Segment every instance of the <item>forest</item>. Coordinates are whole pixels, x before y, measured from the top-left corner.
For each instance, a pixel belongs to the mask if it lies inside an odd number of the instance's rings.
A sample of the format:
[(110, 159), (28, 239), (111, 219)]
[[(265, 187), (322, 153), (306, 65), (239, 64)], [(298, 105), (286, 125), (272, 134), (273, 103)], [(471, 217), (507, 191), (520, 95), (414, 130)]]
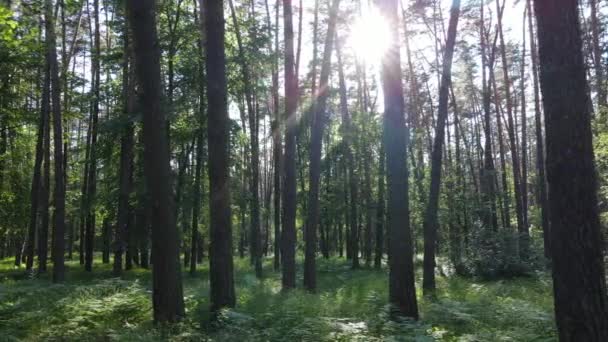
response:
[(608, 3), (595, 0), (0, 0), (0, 341), (527, 341), (608, 342), (608, 303), (606, 283), (608, 220)]

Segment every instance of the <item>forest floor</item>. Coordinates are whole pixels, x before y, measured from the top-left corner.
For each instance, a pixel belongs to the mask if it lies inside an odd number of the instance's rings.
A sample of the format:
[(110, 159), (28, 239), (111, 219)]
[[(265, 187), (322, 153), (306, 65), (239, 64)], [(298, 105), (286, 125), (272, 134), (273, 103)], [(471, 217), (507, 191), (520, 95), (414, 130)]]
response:
[(50, 282), (48, 273), (35, 279), (25, 274), (24, 269), (14, 269), (12, 258), (0, 261), (0, 341), (115, 341), (333, 341), (555, 341), (550, 277), (542, 273), (531, 277), (487, 282), (458, 277), (438, 277), (437, 299), (424, 299), (419, 292), (420, 321), (393, 322), (387, 318), (387, 271), (367, 269), (353, 270), (344, 259), (318, 260), (318, 292), (311, 294), (299, 289), (286, 294), (280, 292), (280, 273), (273, 272), (270, 258), (265, 263), (265, 280), (257, 280), (246, 259), (236, 257), (235, 264), (237, 307), (222, 314), (220, 327), (209, 324), (208, 271), (207, 262), (194, 277), (185, 272), (183, 277), (187, 319), (171, 328), (154, 326), (151, 321), (150, 271), (137, 269), (127, 272), (122, 279), (112, 277), (110, 264), (105, 265), (96, 259), (93, 273), (85, 273), (77, 260), (68, 262), (67, 282), (56, 286)]

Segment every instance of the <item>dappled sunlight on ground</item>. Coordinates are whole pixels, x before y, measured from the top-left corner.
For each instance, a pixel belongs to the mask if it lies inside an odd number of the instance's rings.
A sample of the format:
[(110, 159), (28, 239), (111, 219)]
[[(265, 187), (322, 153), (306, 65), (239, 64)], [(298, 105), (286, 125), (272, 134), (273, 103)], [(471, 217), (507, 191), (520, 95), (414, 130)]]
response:
[(63, 340), (194, 341), (207, 339), (221, 341), (373, 341), (387, 340), (410, 341), (555, 341), (550, 281), (543, 273), (533, 277), (481, 283), (459, 277), (439, 278), (437, 299), (432, 300), (419, 297), (421, 320), (417, 322), (406, 320), (395, 322), (388, 319), (386, 270), (351, 270), (349, 264), (341, 259), (319, 260), (319, 290), (311, 294), (299, 288), (286, 294), (280, 291), (280, 273), (273, 272), (270, 258), (264, 265), (265, 279), (256, 279), (247, 259), (235, 258), (235, 278), (238, 303), (236, 309), (222, 311), (218, 323), (210, 324), (208, 309), (209, 304), (208, 269), (205, 263), (194, 277), (184, 272), (184, 293), (188, 318), (173, 327), (155, 327), (151, 322), (150, 271), (136, 269), (125, 273), (122, 279), (111, 277), (111, 265), (95, 264), (94, 273), (83, 272), (77, 261), (69, 262), (68, 282), (54, 286), (49, 280), (49, 275), (27, 276), (23, 269), (14, 269), (11, 260), (0, 261), (0, 335), (9, 340)]

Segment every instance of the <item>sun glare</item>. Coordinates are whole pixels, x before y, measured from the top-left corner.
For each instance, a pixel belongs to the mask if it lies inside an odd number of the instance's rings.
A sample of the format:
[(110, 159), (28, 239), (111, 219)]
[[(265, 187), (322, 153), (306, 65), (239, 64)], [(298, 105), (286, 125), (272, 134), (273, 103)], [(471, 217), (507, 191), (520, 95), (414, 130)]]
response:
[(349, 45), (354, 51), (357, 57), (368, 63), (375, 64), (380, 63), (383, 54), (389, 46), (389, 31), (386, 21), (375, 7), (371, 7), (363, 11), (361, 15), (352, 24), (350, 30), (350, 35), (348, 41)]

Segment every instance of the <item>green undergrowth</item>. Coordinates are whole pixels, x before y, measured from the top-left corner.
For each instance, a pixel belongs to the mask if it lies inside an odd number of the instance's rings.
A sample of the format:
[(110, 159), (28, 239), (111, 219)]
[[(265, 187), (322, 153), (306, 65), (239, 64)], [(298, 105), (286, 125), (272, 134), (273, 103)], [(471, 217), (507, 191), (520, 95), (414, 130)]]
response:
[(257, 280), (246, 259), (235, 258), (237, 308), (222, 312), (217, 322), (210, 323), (208, 309), (209, 305), (208, 270), (206, 264), (194, 277), (184, 272), (184, 291), (187, 315), (183, 322), (170, 327), (154, 326), (151, 322), (152, 313), (149, 270), (127, 271), (122, 278), (112, 278), (110, 265), (95, 264), (93, 273), (85, 273), (76, 260), (68, 263), (67, 282), (56, 286), (50, 282), (49, 275), (26, 275), (23, 269), (15, 269), (9, 259), (0, 261), (0, 341), (206, 341), (515, 341), (556, 341), (552, 310), (550, 278), (543, 274), (500, 281), (484, 282), (455, 276), (438, 278), (438, 291), (435, 299), (419, 298), (421, 319), (417, 322), (407, 320), (396, 322), (388, 318), (386, 271), (368, 269), (352, 270), (347, 262), (341, 259), (318, 260), (318, 292), (311, 293), (298, 289), (285, 294), (280, 291), (280, 274), (272, 271), (271, 260), (266, 260), (264, 280)]

